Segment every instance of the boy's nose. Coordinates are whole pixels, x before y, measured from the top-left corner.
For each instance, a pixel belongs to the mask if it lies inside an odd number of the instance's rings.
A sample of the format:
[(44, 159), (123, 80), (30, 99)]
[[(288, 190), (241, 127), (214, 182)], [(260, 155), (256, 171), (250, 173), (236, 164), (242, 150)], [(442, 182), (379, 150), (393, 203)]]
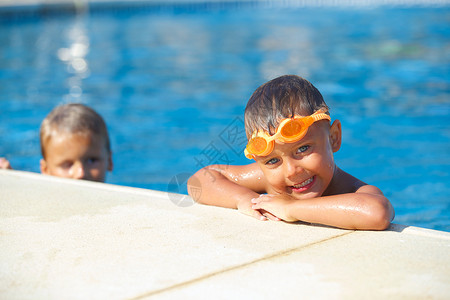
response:
[(294, 177), (298, 174), (302, 172), (303, 172), (303, 168), (302, 168), (299, 166), (297, 161), (293, 158), (292, 158), (289, 157), (284, 159), (284, 169), (286, 178), (290, 178)]
[(85, 176), (85, 166), (81, 163), (75, 163), (73, 167), (73, 174), (72, 178), (77, 179), (83, 179)]

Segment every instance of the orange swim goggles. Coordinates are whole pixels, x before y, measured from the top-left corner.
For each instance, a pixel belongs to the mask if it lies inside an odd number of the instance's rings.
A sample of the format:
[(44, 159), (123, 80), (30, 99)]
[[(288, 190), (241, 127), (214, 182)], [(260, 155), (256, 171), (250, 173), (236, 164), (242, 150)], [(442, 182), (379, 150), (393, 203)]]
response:
[(277, 129), (275, 134), (271, 136), (268, 132), (261, 130), (255, 130), (250, 139), (244, 151), (246, 158), (252, 159), (256, 156), (266, 156), (272, 152), (274, 145), (276, 139), (284, 143), (290, 143), (298, 141), (306, 135), (308, 129), (314, 122), (325, 119), (330, 121), (331, 119), (329, 115), (325, 114), (326, 110), (324, 109), (320, 109), (311, 115), (306, 117), (296, 116), (282, 120)]

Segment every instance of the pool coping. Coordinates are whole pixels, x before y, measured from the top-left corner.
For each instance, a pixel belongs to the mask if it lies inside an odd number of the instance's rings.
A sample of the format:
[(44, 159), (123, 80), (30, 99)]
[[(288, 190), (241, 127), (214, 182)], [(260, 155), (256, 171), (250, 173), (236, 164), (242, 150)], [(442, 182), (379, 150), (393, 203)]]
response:
[(29, 172), (0, 170), (0, 248), (0, 298), (17, 299), (147, 299), (155, 297), (162, 299), (194, 298), (207, 294), (220, 299), (243, 297), (249, 299), (279, 297), (331, 298), (338, 299), (367, 297), (367, 292), (378, 297), (411, 298), (444, 298), (450, 294), (450, 233), (398, 224), (393, 224), (385, 232), (344, 230), (322, 226), (276, 222), (263, 222), (244, 216), (233, 210), (184, 202), (185, 206), (179, 206), (176, 197), (191, 200), (188, 196), (138, 188), (58, 178)]

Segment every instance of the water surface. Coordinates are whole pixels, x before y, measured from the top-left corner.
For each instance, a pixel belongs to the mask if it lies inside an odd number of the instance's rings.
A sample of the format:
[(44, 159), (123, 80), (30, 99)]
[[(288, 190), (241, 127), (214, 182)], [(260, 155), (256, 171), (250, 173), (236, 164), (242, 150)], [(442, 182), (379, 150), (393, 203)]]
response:
[[(38, 130), (41, 121), (54, 106), (66, 102), (82, 102), (91, 106), (104, 116), (110, 131), (114, 156), (114, 170), (106, 180), (111, 183), (166, 191), (173, 176), (191, 174), (201, 167), (213, 163), (245, 164), (249, 162), (242, 153), (244, 144), (242, 116), (245, 105), (253, 90), (268, 80), (283, 74), (298, 74), (308, 79), (318, 87), (331, 109), (332, 118), (341, 120), (343, 127), (343, 146), (336, 156), (337, 164), (343, 169), (369, 183), (379, 186), (391, 200), (396, 210), (395, 222), (450, 231), (450, 136), (449, 59), (450, 7), (388, 7), (364, 8), (308, 7), (292, 8), (242, 7), (226, 6), (203, 8), (95, 10), (84, 14), (55, 14), (15, 17), (0, 15), (0, 155), (8, 157), (15, 169), (39, 172), (40, 156)], [(185, 193), (186, 187), (182, 184), (178, 191)]]

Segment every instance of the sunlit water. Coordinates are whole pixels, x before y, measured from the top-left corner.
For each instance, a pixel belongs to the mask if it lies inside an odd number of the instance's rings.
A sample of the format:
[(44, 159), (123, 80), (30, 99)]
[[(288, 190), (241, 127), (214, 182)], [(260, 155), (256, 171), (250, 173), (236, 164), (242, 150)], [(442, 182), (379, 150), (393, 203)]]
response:
[[(65, 102), (82, 102), (91, 106), (104, 116), (109, 128), (114, 155), (114, 170), (107, 178), (108, 183), (187, 193), (183, 179), (201, 167), (212, 163), (245, 164), (249, 162), (243, 155), (243, 110), (249, 97), (256, 87), (268, 80), (283, 74), (296, 74), (306, 77), (318, 87), (331, 108), (332, 119), (339, 118), (343, 125), (343, 146), (336, 156), (337, 164), (343, 169), (367, 182), (379, 186), (394, 204), (397, 223), (450, 231), (450, 100), (449, 95), (450, 7), (426, 8), (403, 8), (389, 7), (367, 8), (288, 8), (240, 7), (227, 5), (209, 9), (204, 7), (152, 8), (125, 10), (92, 10), (87, 14), (41, 15), (0, 14), (0, 156), (7, 156), (15, 169), (38, 172), (40, 155), (38, 129), (41, 121), (55, 105)], [(182, 186), (167, 186), (176, 175)]]

